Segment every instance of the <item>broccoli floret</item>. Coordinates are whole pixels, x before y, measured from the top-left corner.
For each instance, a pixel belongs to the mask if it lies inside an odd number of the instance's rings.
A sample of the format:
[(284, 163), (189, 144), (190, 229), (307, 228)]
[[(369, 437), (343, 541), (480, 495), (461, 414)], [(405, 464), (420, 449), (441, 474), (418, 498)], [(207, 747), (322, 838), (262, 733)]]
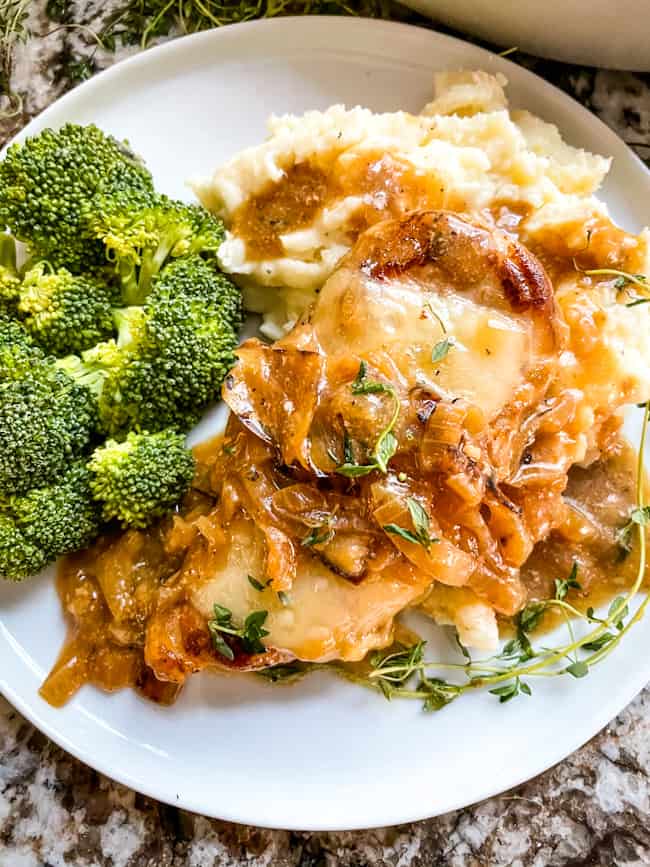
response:
[(101, 243), (90, 236), (86, 229), (87, 220), (96, 210), (96, 197), (104, 198), (119, 194), (122, 200), (141, 203), (152, 197), (153, 191), (152, 176), (127, 144), (107, 135), (93, 125), (83, 126), (68, 123), (57, 131), (48, 129), (20, 144), (12, 145), (0, 165), (0, 227), (8, 226), (18, 239), (27, 243), (33, 256), (48, 260), (55, 267), (64, 266), (77, 273), (105, 263), (105, 255)]
[(86, 449), (97, 427), (97, 406), (90, 391), (75, 382), (39, 351), (19, 344), (0, 345), (0, 494), (20, 493), (35, 486), (49, 483), (62, 474), (69, 462)]
[(0, 575), (11, 580), (21, 580), (38, 572), (59, 556), (85, 547), (95, 539), (101, 528), (101, 508), (93, 497), (90, 487), (90, 472), (85, 463), (79, 461), (72, 464), (55, 483), (44, 487), (37, 487), (20, 496), (11, 496), (2, 503), (0, 517)]
[(238, 332), (242, 319), (241, 296), (236, 286), (198, 255), (174, 260), (161, 273), (143, 307), (126, 308), (117, 312), (118, 338), (83, 354), (83, 360), (73, 359), (63, 361), (64, 368), (78, 381), (94, 389), (98, 397), (100, 418), (104, 429), (112, 436), (120, 438), (132, 429), (155, 431), (168, 428), (185, 431), (197, 421), (203, 409), (218, 397), (221, 385), (233, 362)]
[(21, 347), (24, 349), (32, 349), (35, 355), (40, 356), (42, 355), (34, 346), (32, 338), (21, 323), (3, 310), (0, 304), (0, 348), (17, 347)]
[(101, 502), (103, 519), (107, 521), (117, 519), (123, 526), (145, 527), (172, 510), (188, 489), (194, 474), (195, 464), (191, 452), (184, 446), (184, 437), (168, 429), (154, 434), (130, 432), (123, 442), (107, 441), (105, 445), (95, 450), (89, 465), (92, 475), (91, 488), (95, 498)]
[(133, 207), (130, 202), (124, 203), (119, 197), (111, 199), (102, 205), (88, 223), (90, 233), (104, 244), (108, 260), (113, 262), (122, 287), (122, 297), (125, 305), (139, 305), (143, 303), (151, 287), (152, 280), (171, 258), (195, 254), (211, 256), (216, 253), (224, 237), (223, 223), (199, 205), (193, 205), (170, 199), (161, 195), (143, 207)]
[(56, 356), (81, 352), (108, 338), (113, 333), (112, 300), (111, 292), (107, 286), (95, 279), (71, 274), (67, 269), (61, 268), (55, 272), (45, 263), (39, 263), (25, 274), (20, 290), (17, 310), (22, 315), (24, 326), (43, 349)]
[(24, 495), (11, 497), (7, 504), (17, 527), (27, 541), (43, 552), (49, 562), (59, 556), (85, 547), (97, 537), (101, 526), (101, 510), (91, 491), (91, 474), (87, 465), (81, 460), (71, 464), (59, 480), (50, 485), (31, 489)]
[(49, 563), (49, 557), (43, 549), (29, 541), (18, 527), (13, 519), (7, 515), (1, 513), (0, 518), (0, 576), (8, 580), (19, 581), (39, 572)]

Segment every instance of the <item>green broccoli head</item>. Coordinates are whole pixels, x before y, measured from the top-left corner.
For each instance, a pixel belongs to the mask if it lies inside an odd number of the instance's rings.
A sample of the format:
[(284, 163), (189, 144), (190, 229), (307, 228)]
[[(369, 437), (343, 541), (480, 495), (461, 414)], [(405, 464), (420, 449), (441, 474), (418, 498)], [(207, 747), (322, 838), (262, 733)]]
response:
[(168, 429), (154, 434), (130, 432), (123, 442), (108, 441), (94, 452), (89, 465), (92, 476), (90, 485), (94, 496), (102, 505), (102, 514), (105, 521), (116, 519), (125, 527), (145, 527), (172, 510), (188, 489), (193, 478), (195, 466), (192, 453), (184, 446), (184, 437)]
[(119, 340), (111, 339), (98, 344), (80, 356), (71, 355), (56, 360), (56, 365), (78, 384), (92, 394), (98, 414), (100, 432), (114, 436), (124, 436), (131, 426), (131, 416), (122, 408), (119, 387), (120, 382), (127, 379), (131, 367), (136, 363), (124, 346), (131, 345), (132, 337), (128, 322), (132, 318), (134, 328), (143, 308), (125, 308), (114, 310), (114, 317), (121, 330)]
[(83, 354), (82, 360), (67, 360), (64, 368), (78, 381), (96, 389), (102, 426), (112, 437), (121, 438), (130, 430), (157, 431), (167, 427), (185, 432), (196, 422), (207, 405), (219, 397), (222, 382), (233, 363), (242, 318), (241, 293), (232, 282), (199, 256), (190, 256), (171, 261), (160, 274), (144, 306), (123, 309), (115, 313), (119, 337)]
[(129, 334), (137, 337), (126, 346), (131, 361), (105, 382), (102, 416), (111, 419), (115, 432), (132, 428), (156, 430), (166, 426), (185, 431), (197, 421), (204, 408), (219, 397), (222, 382), (233, 363), (241, 320), (241, 296), (236, 286), (199, 257), (181, 258), (169, 264), (161, 274), (143, 308), (144, 318), (139, 320), (134, 312), (129, 319)]
[(20, 322), (8, 313), (2, 309), (0, 304), (0, 348), (20, 347), (31, 350), (35, 356), (42, 357), (42, 353), (35, 347), (31, 336)]
[(84, 451), (90, 442), (98, 423), (96, 403), (90, 391), (75, 382), (40, 352), (18, 344), (0, 346), (0, 494), (20, 493), (38, 484), (49, 483), (62, 474), (69, 462)]
[(42, 348), (53, 355), (60, 356), (83, 351), (108, 338), (113, 333), (112, 304), (111, 291), (106, 285), (92, 278), (74, 275), (64, 268), (54, 271), (45, 263), (40, 262), (25, 274), (20, 291), (17, 309), (21, 315), (24, 326)]
[(153, 192), (151, 175), (127, 144), (107, 135), (93, 125), (83, 126), (68, 123), (57, 131), (48, 129), (20, 144), (12, 144), (0, 166), (0, 226), (8, 226), (18, 239), (28, 244), (32, 255), (76, 272), (103, 265), (105, 257), (102, 245), (91, 237), (85, 229), (88, 217), (96, 211), (95, 199), (119, 194), (123, 200), (142, 202), (150, 198)]
[(41, 571), (49, 563), (49, 558), (46, 552), (40, 546), (29, 541), (10, 516), (0, 513), (0, 576), (9, 580), (20, 581)]
[(40, 262), (25, 274), (18, 302), (18, 312), (22, 315), (24, 326), (43, 349), (53, 355), (65, 355), (72, 352), (81, 352), (108, 338), (113, 332), (112, 298), (110, 288), (97, 280), (72, 274), (65, 267), (54, 271), (44, 262)]
[(49, 562), (59, 556), (88, 546), (98, 536), (101, 526), (101, 510), (91, 491), (91, 472), (83, 460), (72, 463), (57, 481), (47, 486), (34, 488), (23, 495), (9, 498), (8, 507), (17, 527), (27, 542), (41, 551)]
[(128, 305), (142, 305), (151, 287), (152, 280), (171, 258), (194, 254), (215, 255), (224, 237), (223, 223), (200, 206), (183, 203), (160, 195), (143, 206), (123, 201), (119, 197), (111, 198), (100, 206), (96, 214), (88, 223), (90, 233), (104, 244), (108, 260), (113, 263), (121, 284), (123, 301)]
[(20, 279), (10, 270), (4, 266), (0, 265), (0, 303), (4, 307), (8, 307), (13, 308), (17, 302), (20, 288)]

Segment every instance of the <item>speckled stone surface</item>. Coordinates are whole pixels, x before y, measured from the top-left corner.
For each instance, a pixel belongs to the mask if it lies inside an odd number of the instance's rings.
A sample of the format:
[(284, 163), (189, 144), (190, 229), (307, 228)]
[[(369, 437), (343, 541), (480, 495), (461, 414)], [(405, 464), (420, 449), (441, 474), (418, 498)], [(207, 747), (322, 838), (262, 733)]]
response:
[[(650, 690), (646, 690), (615, 720), (582, 749), (545, 774), (515, 790), (475, 806), (436, 819), (403, 826), (363, 832), (307, 833), (262, 830), (206, 819), (148, 799), (102, 777), (49, 742), (0, 698), (0, 867), (227, 867), (244, 864), (253, 867), (382, 867), (511, 867), (633, 867), (650, 863)], [(99, 31), (118, 5), (114, 0), (71, 0), (66, 26), (48, 20), (42, 0), (28, 3), (30, 38), (15, 47), (10, 82), (19, 110), (9, 118), (9, 99), (0, 97), (0, 144), (80, 79), (139, 49), (132, 46), (110, 51), (97, 45), (86, 28)], [(542, 61), (517, 53), (512, 57), (568, 91), (610, 125), (645, 158), (650, 158), (650, 76), (587, 69)]]

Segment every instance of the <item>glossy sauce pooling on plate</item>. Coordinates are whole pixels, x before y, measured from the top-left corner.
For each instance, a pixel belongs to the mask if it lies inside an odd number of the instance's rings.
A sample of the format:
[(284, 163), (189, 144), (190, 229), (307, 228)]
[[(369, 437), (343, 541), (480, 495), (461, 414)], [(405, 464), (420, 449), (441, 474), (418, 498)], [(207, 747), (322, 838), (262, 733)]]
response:
[[(104, 538), (87, 551), (67, 557), (60, 568), (56, 587), (71, 624), (67, 645), (42, 688), (42, 696), (57, 707), (65, 702), (86, 682), (110, 691), (133, 686), (150, 700), (169, 704), (176, 698), (183, 680), (160, 681), (145, 661), (146, 630), (158, 611), (173, 607), (179, 613), (179, 634), (184, 642), (171, 662), (176, 668), (183, 658), (225, 671), (225, 660), (213, 651), (202, 619), (190, 601), (196, 589), (174, 579), (174, 572), (196, 525), (209, 520), (209, 498), (203, 493), (189, 495), (184, 516), (147, 531), (133, 531)], [(521, 572), (529, 600), (552, 596), (555, 578), (569, 574), (573, 561), (578, 563), (584, 592), (573, 595), (573, 603), (582, 608), (606, 601), (631, 584), (639, 564), (635, 552), (623, 558), (615, 536), (634, 503), (635, 456), (631, 447), (619, 439), (612, 443), (609, 456), (586, 470), (575, 468), (570, 473), (566, 497), (570, 507), (564, 525), (548, 539), (538, 544)], [(215, 439), (197, 449), (200, 464), (198, 479), (217, 472), (222, 438)], [(235, 608), (238, 600), (224, 596), (223, 602)], [(256, 603), (253, 587), (245, 604)], [(283, 607), (274, 603), (276, 616), (282, 617)], [(343, 606), (335, 613), (343, 620), (345, 611)], [(328, 603), (345, 606), (345, 598)], [(544, 621), (545, 628), (554, 624), (552, 618)], [(440, 598), (424, 605), (441, 605)], [(265, 594), (264, 605), (268, 606), (271, 594)]]

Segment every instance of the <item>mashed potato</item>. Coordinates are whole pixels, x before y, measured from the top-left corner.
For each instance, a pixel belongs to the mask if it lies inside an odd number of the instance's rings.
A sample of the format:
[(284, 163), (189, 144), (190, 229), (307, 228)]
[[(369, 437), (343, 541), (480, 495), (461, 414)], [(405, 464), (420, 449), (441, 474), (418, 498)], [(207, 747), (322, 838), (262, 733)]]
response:
[[(220, 252), (223, 269), (238, 276), (247, 289), (250, 308), (266, 314), (269, 337), (288, 329), (354, 241), (358, 232), (373, 222), (418, 207), (443, 207), (479, 216), (503, 203), (535, 213), (535, 232), (544, 232), (546, 220), (557, 223), (557, 215), (568, 210), (582, 223), (606, 212), (594, 195), (609, 168), (609, 160), (566, 145), (555, 127), (526, 112), (509, 111), (504, 89), (505, 78), (481, 72), (444, 72), (435, 76), (435, 97), (418, 116), (403, 112), (375, 114), (366, 109), (336, 105), (323, 112), (311, 111), (299, 116), (270, 117), (268, 140), (241, 152), (208, 178), (194, 183), (194, 189), (205, 206), (222, 216), (230, 230)], [(254, 233), (247, 232), (240, 217), (245, 209), (268, 207), (269, 192), (286, 193), (292, 182), (291, 170), (303, 164), (316, 168), (323, 183), (315, 207), (293, 219), (283, 220), (272, 249), (260, 250)]]

